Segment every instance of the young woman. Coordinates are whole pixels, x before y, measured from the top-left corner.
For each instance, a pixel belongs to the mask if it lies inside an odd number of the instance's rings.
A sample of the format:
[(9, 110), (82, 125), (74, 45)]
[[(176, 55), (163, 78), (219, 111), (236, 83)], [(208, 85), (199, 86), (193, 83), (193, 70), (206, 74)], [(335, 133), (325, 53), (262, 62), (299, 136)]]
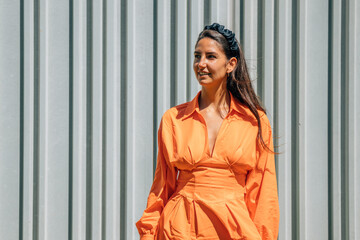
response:
[(244, 57), (239, 44), (232, 32), (221, 25), (215, 23), (205, 27), (199, 36), (195, 46), (193, 67), (197, 79), (202, 88), (192, 101), (171, 108), (163, 116), (158, 133), (158, 144), (159, 148), (154, 181), (149, 194), (147, 206), (142, 217), (136, 224), (142, 240), (147, 239), (222, 239), (226, 240), (233, 239), (277, 239), (278, 232), (279, 212), (271, 125), (252, 87)]

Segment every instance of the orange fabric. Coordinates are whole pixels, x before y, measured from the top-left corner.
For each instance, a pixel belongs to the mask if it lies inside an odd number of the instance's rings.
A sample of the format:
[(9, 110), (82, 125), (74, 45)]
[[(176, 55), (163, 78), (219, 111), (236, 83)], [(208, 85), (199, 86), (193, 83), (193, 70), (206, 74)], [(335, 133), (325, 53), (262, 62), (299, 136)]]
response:
[[(136, 223), (141, 239), (202, 239), (206, 240), (219, 239), (277, 239), (279, 218), (279, 211), (274, 156), (257, 144), (256, 138), (258, 130), (256, 119), (247, 107), (241, 104), (230, 94), (231, 98), (230, 109), (221, 126), (211, 156), (207, 139), (207, 130), (205, 121), (200, 113), (198, 102), (199, 92), (195, 98), (190, 102), (179, 105), (168, 110), (163, 116), (158, 133), (158, 144), (159, 148), (154, 181), (149, 194), (147, 206), (141, 219)], [(260, 112), (263, 138), (268, 146), (273, 150), (273, 145), (271, 129), (268, 119), (263, 112)]]

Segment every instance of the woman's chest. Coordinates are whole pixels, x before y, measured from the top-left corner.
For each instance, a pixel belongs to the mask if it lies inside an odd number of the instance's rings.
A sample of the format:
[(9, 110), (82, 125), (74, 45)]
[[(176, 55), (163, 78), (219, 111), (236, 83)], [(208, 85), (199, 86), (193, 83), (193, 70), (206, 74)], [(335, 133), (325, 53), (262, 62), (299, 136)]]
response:
[(209, 145), (209, 129), (204, 121), (197, 120), (185, 121), (173, 127), (173, 142), (174, 146), (172, 154), (173, 158), (169, 160), (179, 169), (191, 167), (199, 163), (206, 164), (224, 164), (224, 166), (240, 167), (244, 169), (249, 169), (254, 167), (256, 160), (256, 143), (257, 127), (255, 127), (249, 122), (232, 118), (224, 119), (224, 120), (215, 132), (216, 136), (212, 144), (212, 150)]

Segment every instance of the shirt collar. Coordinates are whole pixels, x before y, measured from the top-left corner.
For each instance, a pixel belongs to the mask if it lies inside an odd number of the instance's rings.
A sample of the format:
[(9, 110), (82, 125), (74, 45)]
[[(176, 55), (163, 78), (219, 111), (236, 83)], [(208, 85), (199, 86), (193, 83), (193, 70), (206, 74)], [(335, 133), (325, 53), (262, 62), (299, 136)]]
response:
[(231, 97), (230, 102), (230, 108), (229, 112), (231, 112), (233, 110), (241, 114), (245, 114), (246, 116), (247, 112), (247, 108), (242, 104), (234, 97), (233, 96), (229, 90), (230, 99)]
[[(244, 115), (248, 115), (252, 116), (253, 115), (249, 109), (242, 104), (236, 99), (233, 96), (229, 90), (230, 100), (230, 106), (229, 113), (232, 113), (230, 112), (235, 111), (240, 114)], [(183, 116), (184, 119), (188, 117), (194, 113), (196, 110), (199, 114), (200, 113), (199, 106), (199, 102), (198, 100), (201, 93), (201, 91), (199, 91), (195, 97), (189, 102), (188, 103)]]
[(193, 101), (188, 102), (187, 106), (185, 110), (183, 118), (184, 118), (184, 119), (188, 117), (195, 111), (199, 112), (200, 114), (199, 108), (199, 104), (198, 99), (201, 93), (201, 91), (199, 91), (196, 96), (191, 100)]

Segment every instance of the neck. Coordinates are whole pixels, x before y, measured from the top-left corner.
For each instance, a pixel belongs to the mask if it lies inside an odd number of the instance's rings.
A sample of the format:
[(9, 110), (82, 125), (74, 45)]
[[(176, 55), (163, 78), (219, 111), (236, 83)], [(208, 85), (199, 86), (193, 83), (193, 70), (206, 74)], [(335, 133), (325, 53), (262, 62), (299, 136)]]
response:
[(218, 87), (214, 88), (203, 86), (202, 87), (201, 94), (199, 100), (199, 106), (200, 110), (207, 108), (217, 111), (222, 114), (224, 111), (228, 112), (230, 103), (230, 96), (227, 90), (226, 85), (226, 81), (225, 81)]

